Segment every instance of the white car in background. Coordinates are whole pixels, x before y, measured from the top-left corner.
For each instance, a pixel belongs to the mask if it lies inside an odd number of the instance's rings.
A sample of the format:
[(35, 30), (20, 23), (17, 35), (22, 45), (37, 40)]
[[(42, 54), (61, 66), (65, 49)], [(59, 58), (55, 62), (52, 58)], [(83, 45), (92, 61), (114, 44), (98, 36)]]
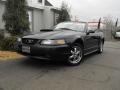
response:
[(117, 31), (115, 35), (116, 38), (120, 38), (120, 31)]

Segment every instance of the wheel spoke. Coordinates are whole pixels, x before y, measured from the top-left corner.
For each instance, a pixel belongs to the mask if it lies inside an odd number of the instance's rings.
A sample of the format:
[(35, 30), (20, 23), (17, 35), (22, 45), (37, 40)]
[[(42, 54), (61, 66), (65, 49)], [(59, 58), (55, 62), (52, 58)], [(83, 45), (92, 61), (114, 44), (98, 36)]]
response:
[(74, 55), (72, 55), (71, 54), (70, 59), (74, 58)]
[(77, 55), (80, 54), (80, 51), (77, 51), (76, 53)]
[(77, 52), (77, 48), (74, 48), (74, 52), (76, 53)]
[(74, 51), (71, 50), (71, 54), (74, 54)]

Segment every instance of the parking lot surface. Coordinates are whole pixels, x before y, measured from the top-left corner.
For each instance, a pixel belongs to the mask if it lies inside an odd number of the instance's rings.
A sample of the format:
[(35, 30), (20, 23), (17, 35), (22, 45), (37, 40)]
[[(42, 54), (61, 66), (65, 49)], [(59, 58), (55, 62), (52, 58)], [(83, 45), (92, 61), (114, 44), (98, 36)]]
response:
[(55, 62), (34, 60), (27, 58), (28, 57), (17, 59), (19, 60), (5, 61), (1, 61), (0, 64), (0, 90), (120, 90), (120, 42), (106, 42), (104, 48), (104, 52), (101, 54), (96, 54), (96, 53), (86, 56), (83, 60), (79, 66), (72, 67), (68, 66), (61, 62)]

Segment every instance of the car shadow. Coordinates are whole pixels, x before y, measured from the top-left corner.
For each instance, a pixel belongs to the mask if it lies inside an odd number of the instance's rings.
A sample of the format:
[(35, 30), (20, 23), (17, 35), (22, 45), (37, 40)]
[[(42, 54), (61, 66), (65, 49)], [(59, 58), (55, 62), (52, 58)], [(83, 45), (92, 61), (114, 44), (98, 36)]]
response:
[(28, 66), (26, 67), (40, 68), (50, 68), (48, 69), (52, 68), (56, 67), (54, 68), (58, 68), (63, 67), (61, 68), (67, 67), (66, 63), (62, 61), (53, 60), (55, 61), (46, 60), (34, 59), (32, 59), (27, 57), (20, 63), (23, 65)]
[[(61, 61), (55, 60), (44, 60), (34, 59), (26, 57), (21, 61), (21, 64), (28, 67), (39, 68), (53, 68), (51, 67), (56, 68), (60, 68), (73, 67), (68, 65), (62, 60)], [(90, 54), (84, 57), (80, 64), (80, 65), (77, 66), (84, 65), (84, 63), (88, 61), (89, 60), (91, 59), (89, 58), (94, 58), (96, 56), (101, 55), (103, 54), (94, 53)], [(76, 65), (75, 67), (77, 67)]]

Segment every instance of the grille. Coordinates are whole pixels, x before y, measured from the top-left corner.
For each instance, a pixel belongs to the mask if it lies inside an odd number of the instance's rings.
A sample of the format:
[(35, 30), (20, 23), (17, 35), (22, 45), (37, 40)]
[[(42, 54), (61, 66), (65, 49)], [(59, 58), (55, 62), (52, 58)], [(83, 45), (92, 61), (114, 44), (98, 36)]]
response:
[(22, 42), (23, 44), (32, 45), (36, 44), (38, 41), (38, 39), (31, 39), (25, 38), (21, 40), (23, 41)]

